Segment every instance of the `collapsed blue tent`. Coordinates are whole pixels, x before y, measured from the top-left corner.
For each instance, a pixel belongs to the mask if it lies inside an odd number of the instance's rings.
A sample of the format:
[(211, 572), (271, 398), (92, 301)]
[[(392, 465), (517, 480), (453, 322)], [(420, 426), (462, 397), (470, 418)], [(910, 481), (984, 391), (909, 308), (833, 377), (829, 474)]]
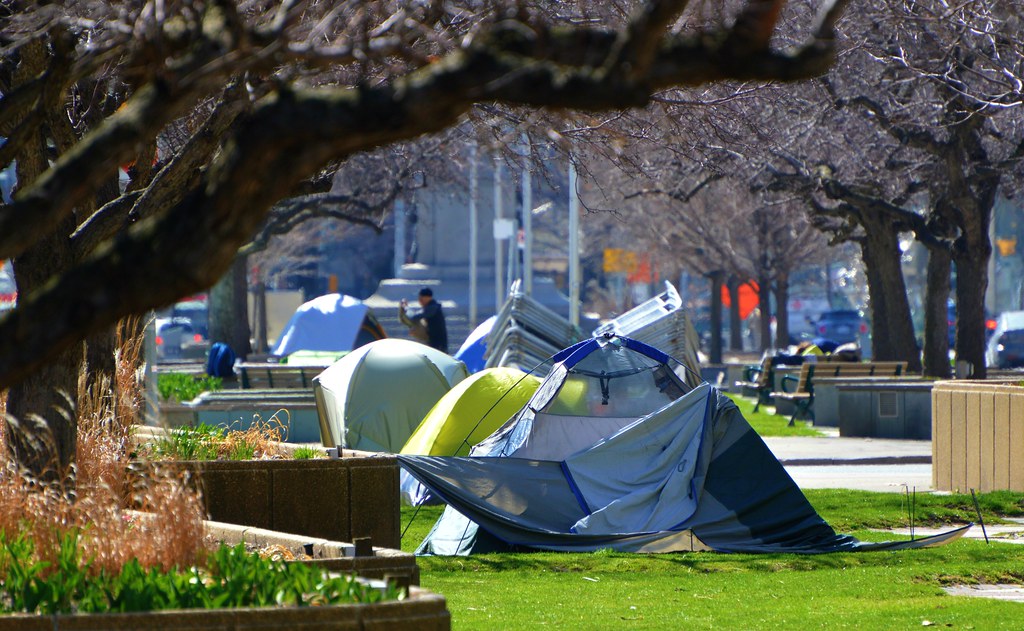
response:
[(505, 425), (474, 448), (468, 457), (398, 456), (402, 466), (449, 505), (417, 553), (451, 555), (511, 548), (588, 551), (604, 548), (640, 552), (711, 550), (731, 552), (817, 552), (914, 548), (942, 544), (960, 537), (967, 528), (913, 541), (866, 543), (837, 533), (818, 515), (791, 478), (731, 401), (706, 382), (692, 389), (686, 385), (684, 368), (659, 350), (627, 338), (612, 336), (583, 341), (553, 357), (554, 367), (526, 406)]

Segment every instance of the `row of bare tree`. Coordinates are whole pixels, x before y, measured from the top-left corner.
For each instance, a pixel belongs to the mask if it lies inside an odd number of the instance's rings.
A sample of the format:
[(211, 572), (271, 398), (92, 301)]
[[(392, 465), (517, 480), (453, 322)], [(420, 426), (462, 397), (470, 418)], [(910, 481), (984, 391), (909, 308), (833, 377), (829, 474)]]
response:
[[(999, 195), (1013, 196), (1024, 148), (1021, 112), (1024, 72), (1019, 36), (1023, 0), (978, 0), (954, 5), (938, 0), (867, 0), (840, 22), (844, 2), (794, 0), (507, 3), (497, 0), (232, 2), (224, 0), (123, 3), (95, 2), (6, 3), (1, 11), (0, 164), (16, 160), (19, 187), (12, 203), (0, 208), (0, 258), (13, 258), (20, 294), (19, 307), (0, 321), (0, 387), (10, 387), (8, 410), (21, 429), (7, 434), (20, 461), (38, 472), (53, 460), (66, 465), (74, 453), (74, 416), (69, 398), (84, 363), (91, 374), (108, 369), (112, 326), (120, 319), (209, 287), (245, 256), (309, 217), (333, 217), (381, 226), (381, 210), (416, 182), (424, 154), (445, 159), (444, 135), (407, 144), (424, 134), (438, 134), (470, 114), (478, 124), (500, 117), (500, 135), (518, 123), (572, 148), (635, 233), (698, 273), (723, 269), (736, 278), (754, 278), (783, 305), (792, 271), (824, 254), (812, 228), (861, 247), (874, 317), (874, 354), (922, 367), (900, 265), (899, 235), (912, 233), (930, 252), (923, 368), (930, 375), (948, 374), (946, 312), (952, 270), (956, 272), (957, 354), (984, 375), (984, 308), (992, 208)], [(40, 426), (55, 434), (56, 453), (37, 452), (24, 438)], [(784, 308), (777, 313), (780, 340), (787, 329)], [(119, 186), (118, 169), (127, 168), (129, 182)], [(570, 113), (547, 118), (537, 108)]]

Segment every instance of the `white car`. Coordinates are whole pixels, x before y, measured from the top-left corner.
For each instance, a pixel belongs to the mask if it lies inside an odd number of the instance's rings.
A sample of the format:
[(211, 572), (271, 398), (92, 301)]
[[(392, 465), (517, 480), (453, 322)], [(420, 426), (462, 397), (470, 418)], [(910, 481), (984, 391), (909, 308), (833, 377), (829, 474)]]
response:
[(989, 339), (986, 355), (987, 366), (1002, 369), (1024, 367), (1024, 311), (1010, 311), (1002, 313), (997, 319), (995, 329)]

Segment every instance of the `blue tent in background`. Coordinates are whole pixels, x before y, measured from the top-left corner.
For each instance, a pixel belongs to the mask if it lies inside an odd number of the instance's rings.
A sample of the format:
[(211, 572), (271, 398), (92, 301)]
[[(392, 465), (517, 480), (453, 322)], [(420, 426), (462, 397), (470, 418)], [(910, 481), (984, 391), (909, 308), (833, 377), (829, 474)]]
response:
[(818, 552), (914, 548), (945, 543), (962, 535), (966, 528), (912, 541), (864, 543), (850, 536), (837, 534), (815, 511), (793, 480), (729, 399), (707, 383), (692, 388), (687, 386), (683, 367), (660, 351), (630, 339), (612, 335), (581, 342), (553, 356), (554, 366), (528, 403), (506, 424), (474, 448), (468, 457), (398, 456), (401, 465), (449, 506), (417, 552), (448, 555), (512, 548), (588, 551), (604, 548), (638, 552), (713, 550), (731, 552)]
[(465, 364), (470, 373), (475, 373), (484, 369), (486, 365), (485, 355), (487, 350), (487, 339), (496, 321), (497, 316), (491, 316), (476, 327), (467, 338), (454, 356)]

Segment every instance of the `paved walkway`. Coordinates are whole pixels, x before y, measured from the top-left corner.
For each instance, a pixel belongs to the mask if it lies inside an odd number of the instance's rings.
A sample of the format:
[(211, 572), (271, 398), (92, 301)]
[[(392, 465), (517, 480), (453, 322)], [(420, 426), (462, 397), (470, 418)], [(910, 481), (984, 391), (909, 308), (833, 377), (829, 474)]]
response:
[(763, 440), (781, 462), (787, 466), (866, 465), (898, 464), (902, 465), (917, 464), (930, 464), (932, 451), (931, 441), (858, 438), (840, 437), (836, 435), (823, 437), (768, 437)]
[(834, 433), (823, 437), (770, 437), (763, 439), (801, 488), (842, 488), (888, 492), (902, 492), (907, 488), (925, 492), (931, 490), (931, 441), (856, 438), (840, 437)]

